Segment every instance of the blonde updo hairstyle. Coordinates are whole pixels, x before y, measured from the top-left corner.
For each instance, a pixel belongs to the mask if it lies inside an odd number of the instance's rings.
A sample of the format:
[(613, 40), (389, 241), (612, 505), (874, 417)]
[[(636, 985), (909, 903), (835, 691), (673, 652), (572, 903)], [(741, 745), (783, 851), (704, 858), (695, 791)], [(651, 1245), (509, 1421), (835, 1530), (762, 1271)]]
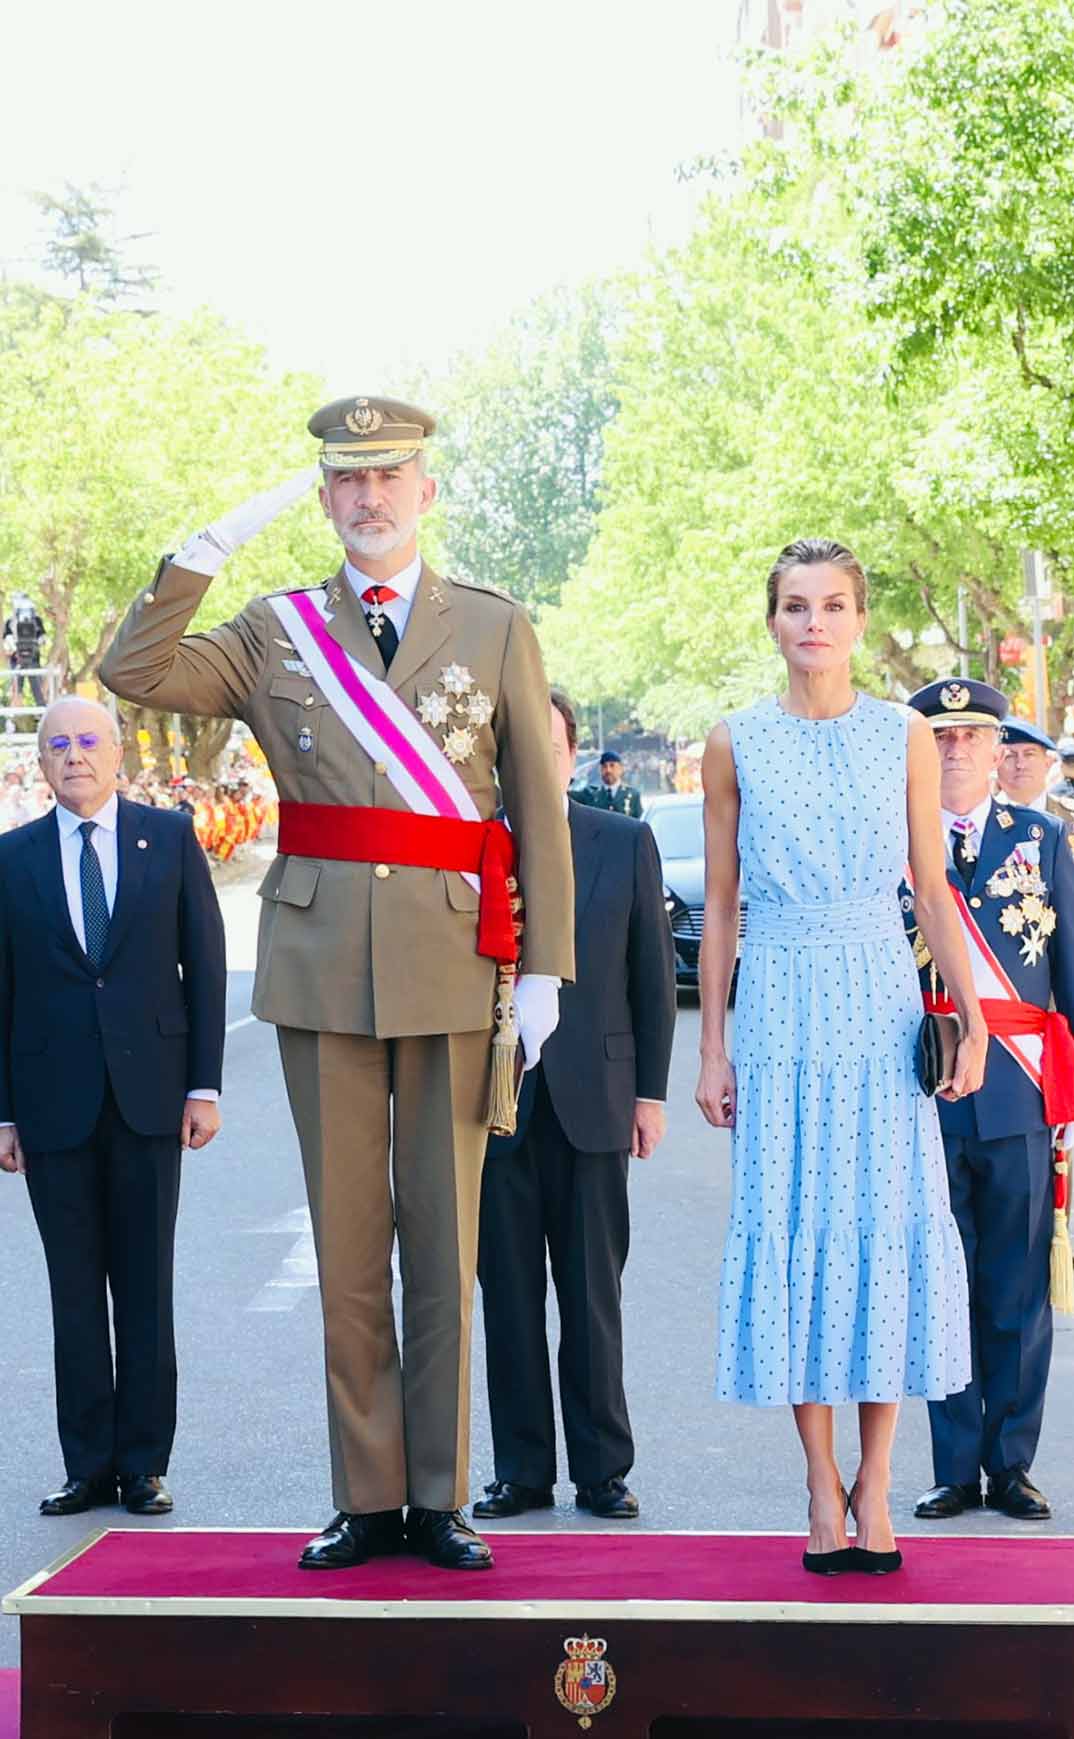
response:
[(766, 586), (767, 620), (770, 625), (778, 609), (780, 581), (786, 573), (799, 566), (829, 564), (844, 571), (850, 577), (858, 616), (866, 615), (868, 604), (868, 584), (862, 564), (849, 548), (830, 538), (799, 538), (781, 550), (767, 578)]

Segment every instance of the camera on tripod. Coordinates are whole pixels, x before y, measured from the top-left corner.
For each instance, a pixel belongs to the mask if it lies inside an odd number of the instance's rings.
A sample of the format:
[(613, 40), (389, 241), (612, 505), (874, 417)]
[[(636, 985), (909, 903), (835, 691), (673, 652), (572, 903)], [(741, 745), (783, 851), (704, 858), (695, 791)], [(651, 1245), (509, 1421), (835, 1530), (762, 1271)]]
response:
[(10, 655), (15, 666), (20, 669), (33, 669), (39, 666), (39, 651), (42, 628), (41, 620), (31, 600), (24, 594), (16, 594), (12, 602)]

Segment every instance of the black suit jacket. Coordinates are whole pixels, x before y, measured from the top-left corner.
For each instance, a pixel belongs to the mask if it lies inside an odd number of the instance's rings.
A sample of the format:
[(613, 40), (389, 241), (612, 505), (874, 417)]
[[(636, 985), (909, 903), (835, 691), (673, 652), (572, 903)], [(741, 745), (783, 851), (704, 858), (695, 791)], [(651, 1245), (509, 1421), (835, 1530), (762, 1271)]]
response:
[(187, 816), (118, 800), (118, 883), (104, 956), (94, 968), (77, 941), (68, 911), (55, 812), (0, 836), (0, 1121), (15, 1122), (24, 1149), (41, 1152), (76, 1146), (95, 1127), (109, 1079), (120, 1111), (130, 1128), (143, 1135), (179, 1134), (185, 1096), (191, 1088), (220, 1088), (224, 1038), (226, 979), (223, 925), (206, 861)]
[[(635, 1098), (665, 1099), (676, 1010), (673, 949), (658, 851), (649, 825), (571, 800), (568, 811), (575, 881), (575, 982), (561, 987), (559, 1025), (543, 1047), (541, 1063), (555, 1114), (571, 1146), (582, 1152), (624, 1152), (631, 1144)], [(488, 1155), (509, 1152), (523, 1137), (535, 1094), (536, 1069), (525, 1074), (515, 1137), (489, 1139)]]

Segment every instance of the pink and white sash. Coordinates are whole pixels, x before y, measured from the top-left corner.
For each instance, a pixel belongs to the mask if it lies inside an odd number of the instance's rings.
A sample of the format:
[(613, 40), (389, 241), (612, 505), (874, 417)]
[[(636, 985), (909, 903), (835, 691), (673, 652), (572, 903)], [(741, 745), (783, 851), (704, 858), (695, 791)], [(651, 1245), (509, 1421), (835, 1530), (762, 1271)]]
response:
[[(370, 758), (383, 764), (390, 783), (413, 813), (473, 821), (482, 819), (468, 788), (431, 735), (385, 680), (377, 677), (349, 655), (327, 631), (326, 591), (322, 589), (270, 596), (267, 601), (333, 711)], [(480, 885), (478, 876), (461, 872), (475, 889)]]

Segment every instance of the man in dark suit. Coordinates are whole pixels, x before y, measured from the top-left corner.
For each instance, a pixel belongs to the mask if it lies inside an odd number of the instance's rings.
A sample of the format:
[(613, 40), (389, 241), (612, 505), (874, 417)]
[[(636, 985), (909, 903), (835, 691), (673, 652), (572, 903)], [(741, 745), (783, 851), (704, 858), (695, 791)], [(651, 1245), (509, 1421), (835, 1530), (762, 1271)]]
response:
[[(132, 1514), (161, 1515), (173, 1507), (164, 1479), (175, 1429), (176, 1368), (172, 1308), (173, 1251), (182, 1147), (203, 1148), (218, 1131), (226, 983), (223, 925), (206, 862), (187, 817), (126, 802), (115, 793), (122, 752), (115, 722), (103, 706), (72, 697), (50, 706), (39, 729), (40, 766), (56, 797), (56, 810), (0, 837), (0, 1170), (24, 1173), (46, 1256), (53, 1310), (58, 1426), (68, 1479), (40, 1503), (43, 1515), (72, 1514), (120, 1498)], [(109, 1328), (108, 1292), (116, 1331), (114, 1368)]]
[[(489, 1140), (483, 1177), (478, 1270), (483, 1296), (488, 1381), (496, 1476), (474, 1508), (475, 1517), (504, 1517), (551, 1505), (555, 1473), (555, 1429), (545, 1321), (546, 1244), (560, 1312), (559, 1385), (570, 1471), (578, 1506), (604, 1518), (636, 1517), (639, 1502), (625, 1483), (635, 1455), (622, 1379), (621, 1277), (629, 1245), (628, 1155), (648, 1159), (665, 1133), (664, 1106), (675, 1018), (674, 960), (658, 853), (648, 825), (571, 801), (567, 804), (575, 878), (576, 983), (562, 988), (559, 1026), (543, 1047), (540, 1063), (524, 1076), (516, 1136)], [(552, 693), (551, 738), (564, 798), (574, 769), (577, 727), (566, 698)]]
[[(984, 1082), (978, 1092), (958, 1102), (937, 1101), (950, 1185), (951, 1204), (965, 1247), (969, 1286), (973, 1364), (972, 1382), (962, 1392), (928, 1404), (935, 1485), (920, 1498), (914, 1513), (922, 1519), (945, 1519), (982, 1507), (981, 1472), (987, 1506), (1020, 1520), (1047, 1519), (1051, 1508), (1029, 1477), (1041, 1427), (1052, 1343), (1049, 1273), (1053, 1218), (1053, 1129), (1071, 1115), (1061, 1098), (1053, 1103), (1053, 1082), (1069, 1076), (1065, 1021), (1074, 1015), (1074, 865), (1060, 823), (1048, 814), (990, 794), (1008, 700), (1000, 691), (982, 681), (935, 681), (910, 697), (910, 705), (930, 719), (941, 763), (940, 804), (948, 851), (948, 871), (990, 1037)], [(912, 894), (905, 889), (903, 903), (927, 1007), (946, 1008), (945, 990), (914, 920)]]

